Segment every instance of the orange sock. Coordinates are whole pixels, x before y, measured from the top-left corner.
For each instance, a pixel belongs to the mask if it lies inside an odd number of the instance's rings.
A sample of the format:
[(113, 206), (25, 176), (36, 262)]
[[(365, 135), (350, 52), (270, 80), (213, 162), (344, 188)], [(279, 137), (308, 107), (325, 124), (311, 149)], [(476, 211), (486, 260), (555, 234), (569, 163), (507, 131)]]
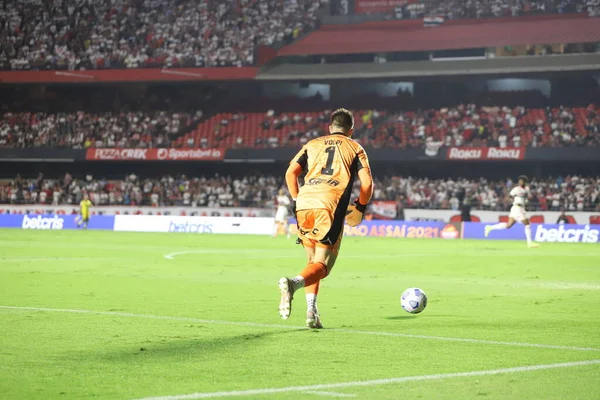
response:
[(324, 263), (315, 263), (307, 265), (304, 269), (299, 275), (304, 278), (304, 286), (307, 287), (317, 283), (320, 280), (327, 276), (327, 269)]
[(315, 296), (318, 294), (320, 285), (320, 280), (317, 282), (307, 286), (305, 284), (305, 293), (308, 294), (314, 294)]

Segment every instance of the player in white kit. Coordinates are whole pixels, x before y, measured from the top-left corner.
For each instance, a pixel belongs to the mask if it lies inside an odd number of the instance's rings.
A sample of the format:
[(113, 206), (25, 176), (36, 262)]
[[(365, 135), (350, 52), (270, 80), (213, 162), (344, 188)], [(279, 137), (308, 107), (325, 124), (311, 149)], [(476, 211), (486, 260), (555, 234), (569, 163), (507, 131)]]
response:
[(288, 208), (291, 203), (288, 197), (283, 190), (279, 190), (277, 198), (277, 209), (275, 218), (274, 237), (276, 237), (281, 229), (285, 230), (288, 239), (290, 235), (288, 220)]
[(518, 179), (518, 185), (516, 186), (510, 191), (510, 195), (513, 199), (513, 204), (510, 211), (508, 223), (500, 223), (493, 225), (489, 225), (485, 227), (485, 237), (488, 237), (491, 231), (510, 228), (517, 222), (523, 223), (528, 247), (539, 247), (539, 245), (531, 240), (531, 235), (532, 237), (530, 222), (525, 211), (525, 206), (530, 195), (530, 190), (528, 186), (526, 186), (527, 182), (527, 176), (521, 175)]

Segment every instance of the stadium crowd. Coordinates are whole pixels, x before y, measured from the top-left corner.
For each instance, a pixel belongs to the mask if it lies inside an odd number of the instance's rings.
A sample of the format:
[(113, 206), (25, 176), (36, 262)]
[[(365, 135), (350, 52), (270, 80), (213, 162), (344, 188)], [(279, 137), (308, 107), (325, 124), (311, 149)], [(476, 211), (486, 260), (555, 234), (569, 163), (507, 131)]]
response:
[(63, 179), (46, 179), (41, 173), (37, 179), (23, 179), (18, 177), (9, 182), (0, 183), (0, 203), (23, 204), (79, 204), (85, 193), (89, 194), (91, 202), (97, 205), (157, 206), (226, 207), (240, 206), (245, 207), (255, 206), (260, 207), (272, 204), (274, 194), (281, 183), (275, 177), (255, 176), (236, 178), (221, 176), (190, 178), (186, 176), (175, 177), (165, 176), (158, 179), (142, 178), (132, 174), (121, 180), (94, 179), (90, 174), (81, 179), (76, 179), (68, 172)]
[(480, 107), (473, 104), (465, 104), (453, 107), (412, 112), (399, 112), (386, 114), (382, 120), (374, 124), (365, 124), (357, 134), (363, 144), (367, 145), (393, 147), (422, 147), (434, 141), (447, 146), (485, 146), (512, 147), (530, 146), (537, 147), (548, 146), (552, 147), (571, 146), (600, 146), (600, 114), (594, 104), (584, 108), (571, 108), (565, 107), (538, 109), (527, 109), (521, 106), (513, 107), (504, 106)]
[[(256, 45), (271, 45), (288, 42), (318, 26), (319, 13), (330, 0), (221, 0), (124, 0), (102, 1), (80, 0), (8, 0), (0, 3), (0, 69), (27, 70), (32, 69), (69, 70), (113, 68), (246, 66), (254, 64), (254, 53)], [(407, 1), (402, 16), (421, 19), (425, 15), (443, 16), (450, 19), (513, 16), (542, 13), (588, 12), (592, 15), (599, 15), (599, 0), (468, 0), (437, 0), (433, 1)]]
[(79, 0), (33, 0), (25, 1), (10, 0), (0, 3), (0, 69), (26, 70), (31, 69), (70, 69), (169, 67), (203, 67), (242, 66), (254, 64), (254, 49), (256, 45), (270, 45), (291, 40), (316, 25), (318, 12), (326, 0), (219, 0), (125, 0), (103, 1)]
[[(520, 106), (516, 107), (496, 106), (489, 107), (472, 104), (463, 104), (453, 107), (423, 110), (391, 112), (372, 110), (363, 110), (355, 112), (356, 123), (353, 138), (365, 146), (395, 148), (421, 148), (432, 145), (461, 146), (485, 146), (512, 147), (531, 146), (535, 147), (592, 146), (600, 146), (600, 114), (594, 104), (584, 108), (573, 108), (565, 107), (538, 109), (530, 109)], [(327, 130), (329, 109), (319, 113), (297, 114), (275, 113), (271, 110), (258, 125), (249, 127), (253, 132), (254, 140), (252, 146), (259, 147), (297, 146), (303, 144)], [(204, 134), (209, 134), (220, 121), (212, 119), (204, 123), (213, 125), (197, 127)], [(219, 141), (237, 134), (229, 127), (219, 131)]]
[[(240, 178), (225, 176), (199, 177), (195, 178), (165, 176), (158, 179), (142, 178), (132, 174), (120, 180), (95, 179), (89, 175), (80, 180), (67, 173), (63, 179), (47, 179), (41, 175), (36, 179), (24, 179), (20, 177), (0, 184), (0, 203), (21, 204), (78, 204), (87, 192), (95, 205), (222, 207), (273, 207), (275, 194), (282, 184), (282, 178), (273, 176), (251, 176)], [(456, 179), (437, 180), (409, 177), (390, 177), (375, 180), (374, 200), (395, 201), (407, 208), (444, 209), (458, 210), (464, 200), (474, 209), (493, 210), (507, 210), (511, 203), (509, 192), (516, 183), (511, 178), (503, 181)], [(600, 211), (600, 178), (569, 176), (532, 181), (529, 185), (533, 194), (527, 209), (540, 211), (565, 209), (571, 211), (593, 210)], [(353, 194), (358, 197), (358, 184)]]
[(188, 113), (158, 111), (153, 112), (93, 113), (78, 112), (68, 113), (8, 113), (0, 114), (0, 147), (18, 148), (33, 147), (65, 147), (79, 149), (94, 147), (148, 147), (152, 146), (169, 147), (173, 137), (177, 136), (181, 129), (185, 128), (202, 117), (202, 112)]
[[(153, 112), (93, 113), (80, 112), (66, 113), (0, 113), (0, 147), (24, 148), (29, 147), (65, 147), (79, 149), (91, 147), (259, 147), (299, 146), (327, 131), (330, 111), (306, 113), (278, 113), (271, 110), (265, 114), (250, 113), (218, 114), (201, 121), (202, 112), (189, 113), (160, 111)], [(356, 112), (356, 129), (353, 137), (366, 147), (421, 148), (428, 146), (487, 146), (510, 147), (531, 146), (535, 147), (600, 146), (600, 113), (596, 105), (578, 108), (561, 107), (540, 109), (501, 106), (489, 107), (466, 104), (448, 108), (397, 112), (366, 110)]]
[[(435, 180), (406, 177), (391, 177), (378, 181), (375, 186), (374, 198), (380, 200), (397, 201), (405, 208), (446, 209), (459, 210), (462, 201), (466, 202), (474, 209), (499, 211), (509, 209), (512, 202), (509, 193), (516, 182), (510, 178), (502, 181), (493, 181), (482, 178), (478, 180), (458, 179)], [(529, 184), (532, 196), (528, 204), (527, 208), (531, 210), (546, 211), (557, 211), (563, 208), (570, 211), (600, 210), (600, 177), (590, 178), (574, 176), (568, 176), (541, 180), (533, 180)]]

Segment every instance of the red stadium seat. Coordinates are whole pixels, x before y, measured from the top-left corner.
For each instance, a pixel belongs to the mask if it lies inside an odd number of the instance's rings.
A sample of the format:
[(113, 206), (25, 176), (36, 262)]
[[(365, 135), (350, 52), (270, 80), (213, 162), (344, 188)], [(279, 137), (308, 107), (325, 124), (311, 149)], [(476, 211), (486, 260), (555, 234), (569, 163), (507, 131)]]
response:
[[(255, 111), (237, 113), (219, 112), (199, 122), (192, 114), (178, 113), (185, 134), (174, 138), (172, 147), (235, 148), (243, 147), (272, 148), (285, 146), (298, 147), (302, 142), (315, 136), (306, 134), (314, 130), (319, 135), (327, 131), (327, 122), (318, 122), (324, 117), (322, 105), (307, 113), (306, 108), (314, 108), (304, 100), (288, 98), (274, 103), (272, 98), (260, 103), (259, 98), (248, 106)], [(378, 111), (379, 116), (376, 122), (365, 117), (373, 111), (357, 110), (355, 128), (361, 135), (360, 140), (363, 145), (378, 147), (389, 147), (424, 146), (423, 138), (414, 136), (414, 119), (419, 117), (412, 111)], [(520, 132), (522, 146), (530, 145), (535, 137), (538, 147), (556, 145), (552, 139), (551, 124), (560, 119), (561, 110), (555, 109), (548, 113), (543, 109), (527, 108), (517, 121), (517, 127)], [(462, 111), (456, 120), (436, 108), (425, 110), (436, 117), (423, 125), (423, 134), (435, 140), (444, 140), (449, 130), (460, 126), (470, 118)], [(19, 139), (44, 122), (32, 117), (29, 112), (0, 114), (0, 124), (11, 126), (18, 124), (23, 127), (20, 134), (9, 135), (8, 147), (13, 147)], [(118, 121), (117, 126), (123, 130), (126, 147), (137, 146), (138, 141), (151, 147), (155, 138), (161, 137), (159, 129), (148, 128), (143, 132), (139, 132)], [(595, 120), (597, 113), (592, 105), (591, 108), (564, 108), (574, 119), (574, 126), (578, 136), (588, 137), (588, 119)], [(493, 101), (497, 104), (510, 103), (528, 93), (527, 91), (515, 92), (493, 92)], [(85, 113), (73, 119), (72, 130), (84, 129), (91, 120), (108, 117), (93, 113)], [(464, 128), (462, 133), (464, 146), (473, 144), (487, 146), (492, 144), (491, 140), (477, 138), (472, 129)], [(490, 113), (483, 107), (478, 107), (478, 114), (486, 119), (489, 130), (495, 130)], [(59, 142), (61, 146), (82, 146), (84, 138), (72, 139), (68, 142)], [(256, 108), (273, 108), (277, 113), (271, 117), (264, 111), (256, 112)], [(298, 111), (280, 113), (280, 104), (287, 109), (297, 105)], [(288, 117), (287, 123), (275, 128), (274, 124), (276, 120), (282, 121), (284, 114)], [(374, 130), (368, 136), (361, 132), (365, 124)], [(499, 116), (505, 119), (516, 112), (510, 109)], [(51, 135), (40, 145), (51, 146)], [(508, 133), (508, 144), (513, 145), (513, 133)], [(154, 112), (149, 112), (145, 117), (153, 118)], [(440, 119), (445, 121), (444, 128), (439, 125)], [(540, 92), (532, 91), (531, 96), (538, 96)], [(537, 129), (537, 123), (541, 130), (540, 134), (534, 133)], [(450, 145), (456, 144), (451, 138)], [(49, 115), (45, 120), (52, 120)], [(167, 117), (174, 115), (166, 113)], [(296, 115), (301, 118), (295, 120)]]
[(540, 224), (545, 222), (544, 216), (542, 215), (532, 215), (529, 219), (531, 223), (535, 223)]
[[(461, 222), (462, 220), (462, 219), (461, 215), (457, 214), (458, 215), (454, 215), (451, 217), (449, 222)], [(478, 216), (472, 215), (471, 216), (471, 222), (481, 222), (481, 220)]]

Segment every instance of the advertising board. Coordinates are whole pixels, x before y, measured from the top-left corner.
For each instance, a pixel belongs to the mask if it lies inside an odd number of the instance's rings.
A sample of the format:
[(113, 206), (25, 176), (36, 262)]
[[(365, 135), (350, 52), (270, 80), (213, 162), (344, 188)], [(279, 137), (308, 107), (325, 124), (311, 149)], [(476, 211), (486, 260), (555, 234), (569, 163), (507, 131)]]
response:
[(397, 7), (401, 7), (409, 3), (413, 3), (413, 0), (408, 1), (406, 0), (356, 0), (355, 5), (355, 13), (358, 14), (385, 13), (393, 11)]
[(86, 160), (111, 161), (214, 161), (223, 160), (225, 153), (225, 149), (193, 149), (165, 148), (153, 148), (149, 149), (135, 148), (89, 148), (86, 152)]
[(213, 217), (162, 216), (132, 215), (117, 215), (115, 218), (114, 230), (119, 231), (142, 232), (170, 232), (185, 233), (208, 234), (246, 234), (269, 235), (273, 233), (274, 226), (274, 222), (273, 218), (259, 218), (231, 217), (227, 218)]
[(447, 160), (461, 160), (465, 161), (480, 160), (524, 160), (527, 148), (523, 147), (501, 148), (499, 147), (449, 147), (447, 150)]
[[(434, 221), (404, 221), (382, 220), (366, 220), (356, 227), (345, 225), (344, 232), (344, 236), (368, 237), (416, 238), (431, 239), (437, 238), (448, 239), (457, 239), (461, 238), (461, 223), (449, 223)], [(291, 233), (296, 235), (296, 221), (292, 217), (289, 221), (291, 228)]]
[[(91, 215), (167, 215), (190, 216), (233, 217), (267, 217), (274, 216), (274, 210), (266, 208), (222, 207), (189, 207), (191, 206), (169, 207), (133, 206), (95, 206), (91, 208)], [(0, 214), (57, 214), (61, 215), (76, 214), (79, 210), (79, 206), (74, 204), (70, 205), (46, 205), (42, 204), (20, 205), (0, 205)]]
[[(560, 224), (532, 224), (532, 239), (539, 243), (598, 243), (600, 236), (600, 226), (596, 225)], [(469, 239), (508, 240), (525, 240), (525, 235), (523, 225), (519, 224), (514, 225), (511, 229), (497, 230), (491, 232), (488, 238), (485, 238), (484, 229), (487, 224), (479, 223), (467, 222), (463, 224), (463, 238)]]
[[(77, 229), (77, 215), (40, 214), (0, 214), (0, 228), (15, 228), (35, 230), (58, 230)], [(88, 229), (101, 230), (113, 230), (115, 217), (111, 216), (95, 216), (89, 219)]]

